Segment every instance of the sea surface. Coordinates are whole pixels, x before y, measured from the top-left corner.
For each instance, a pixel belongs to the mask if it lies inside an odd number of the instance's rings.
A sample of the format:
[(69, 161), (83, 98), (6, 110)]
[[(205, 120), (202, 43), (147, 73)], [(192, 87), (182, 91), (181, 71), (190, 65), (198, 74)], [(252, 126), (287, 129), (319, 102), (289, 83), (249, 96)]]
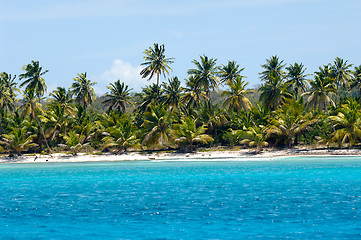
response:
[(252, 161), (238, 161), (239, 159), (218, 159), (224, 161), (177, 161), (153, 162), (149, 161), (125, 162), (80, 163), (8, 164), (0, 164), (0, 239), (203, 239), (361, 239), (361, 157), (309, 157), (307, 158), (288, 158)]

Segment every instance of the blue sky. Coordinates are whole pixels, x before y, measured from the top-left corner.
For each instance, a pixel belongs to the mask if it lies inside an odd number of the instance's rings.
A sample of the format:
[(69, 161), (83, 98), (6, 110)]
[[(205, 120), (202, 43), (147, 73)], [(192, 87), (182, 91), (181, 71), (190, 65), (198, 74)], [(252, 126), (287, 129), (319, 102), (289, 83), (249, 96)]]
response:
[(22, 67), (34, 60), (39, 61), (42, 67), (50, 71), (44, 76), (50, 92), (58, 86), (69, 87), (77, 73), (87, 72), (89, 79), (97, 82), (95, 89), (99, 95), (107, 91), (106, 85), (119, 79), (138, 91), (149, 82), (139, 76), (140, 64), (143, 60), (143, 51), (155, 42), (165, 44), (167, 57), (175, 58), (171, 75), (183, 79), (187, 77), (187, 70), (193, 67), (192, 60), (203, 54), (216, 59), (218, 64), (226, 64), (228, 60), (235, 60), (245, 69), (243, 73), (252, 86), (260, 83), (258, 73), (262, 70), (260, 66), (272, 55), (277, 55), (287, 63), (301, 62), (308, 68), (307, 73), (313, 73), (319, 66), (333, 61), (338, 56), (356, 65), (361, 65), (361, 1), (357, 0), (226, 0), (219, 1), (207, 0), (162, 1), (158, 0), (147, 1), (113, 0), (86, 1), (80, 0), (41, 0), (26, 1), (21, 0), (7, 1), (0, 1), (0, 71), (18, 75), (22, 73)]

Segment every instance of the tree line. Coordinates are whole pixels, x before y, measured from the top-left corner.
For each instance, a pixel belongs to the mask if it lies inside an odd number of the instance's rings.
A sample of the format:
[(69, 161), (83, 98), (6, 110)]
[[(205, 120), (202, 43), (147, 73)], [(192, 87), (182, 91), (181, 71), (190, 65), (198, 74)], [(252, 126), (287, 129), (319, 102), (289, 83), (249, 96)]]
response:
[(0, 73), (0, 152), (14, 154), (65, 151), (75, 154), (80, 151), (102, 151), (121, 152), (145, 150), (166, 150), (193, 151), (199, 147), (239, 145), (254, 148), (259, 152), (265, 147), (288, 147), (319, 144), (334, 147), (356, 147), (361, 141), (361, 66), (349, 64), (347, 60), (336, 57), (333, 62), (323, 65), (314, 74), (306, 74), (306, 68), (301, 62), (287, 65), (277, 56), (270, 57), (262, 66), (263, 71), (259, 73), (261, 84), (259, 88), (248, 88), (248, 83), (242, 73), (243, 69), (235, 60), (223, 65), (217, 65), (217, 59), (203, 55), (192, 61), (194, 68), (187, 70), (188, 75), (184, 87), (177, 77), (169, 77), (174, 59), (166, 57), (164, 45), (155, 44), (144, 51), (144, 60), (140, 74), (145, 79), (157, 79), (156, 83), (145, 86), (140, 93), (135, 93), (120, 79), (106, 87), (110, 90), (103, 96), (96, 97), (93, 87), (96, 83), (90, 80), (85, 73), (77, 74), (70, 88), (58, 87), (45, 98), (44, 95), (47, 91), (45, 76), (48, 71), (43, 69), (37, 60), (23, 67), (23, 73), (17, 77), (5, 72)]

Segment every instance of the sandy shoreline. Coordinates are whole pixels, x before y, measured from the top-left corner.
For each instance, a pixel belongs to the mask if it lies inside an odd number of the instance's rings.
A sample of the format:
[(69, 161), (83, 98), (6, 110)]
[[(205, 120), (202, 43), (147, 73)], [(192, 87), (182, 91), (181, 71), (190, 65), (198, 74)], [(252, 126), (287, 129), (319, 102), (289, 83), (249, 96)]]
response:
[(361, 149), (298, 149), (276, 150), (266, 150), (259, 154), (252, 154), (252, 151), (248, 149), (243, 149), (235, 151), (210, 151), (190, 153), (152, 153), (150, 154), (142, 152), (132, 152), (124, 154), (104, 154), (98, 155), (84, 154), (80, 154), (76, 156), (62, 153), (57, 153), (50, 155), (23, 155), (19, 157), (11, 158), (4, 155), (0, 157), (0, 163), (31, 163), (54, 162), (60, 163), (63, 162), (92, 162), (115, 161), (149, 161), (184, 160), (216, 160), (222, 158), (230, 158), (247, 161), (271, 158), (299, 156), (333, 156), (337, 155), (354, 156), (361, 156)]

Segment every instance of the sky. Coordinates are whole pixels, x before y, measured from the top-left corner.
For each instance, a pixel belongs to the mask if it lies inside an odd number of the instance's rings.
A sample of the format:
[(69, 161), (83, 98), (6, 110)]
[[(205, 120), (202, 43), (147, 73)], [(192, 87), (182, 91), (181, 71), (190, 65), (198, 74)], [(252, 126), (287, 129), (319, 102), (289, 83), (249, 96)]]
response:
[(353, 0), (195, 0), (171, 1), (151, 0), (51, 0), (16, 0), (10, 1), (0, 0), (0, 72), (6, 72), (17, 76), (23, 72), (22, 67), (33, 61), (39, 61), (44, 70), (50, 70), (44, 76), (49, 92), (59, 86), (69, 88), (78, 73), (87, 72), (87, 78), (98, 83), (94, 87), (98, 96), (108, 91), (107, 86), (119, 79), (135, 91), (139, 91), (152, 82), (142, 78), (139, 74), (144, 55), (144, 51), (155, 43), (164, 44), (166, 57), (175, 58), (169, 77), (177, 76), (182, 80), (188, 77), (187, 70), (194, 67), (193, 60), (199, 60), (200, 55), (206, 55), (211, 58), (216, 58), (218, 65), (227, 64), (228, 60), (235, 61), (244, 69), (243, 73), (251, 88), (260, 84), (259, 74), (262, 70), (261, 65), (273, 55), (279, 56), (286, 64), (303, 63), (310, 74), (317, 70), (319, 66), (333, 62), (336, 57), (340, 57), (357, 66), (361, 64), (361, 0)]

